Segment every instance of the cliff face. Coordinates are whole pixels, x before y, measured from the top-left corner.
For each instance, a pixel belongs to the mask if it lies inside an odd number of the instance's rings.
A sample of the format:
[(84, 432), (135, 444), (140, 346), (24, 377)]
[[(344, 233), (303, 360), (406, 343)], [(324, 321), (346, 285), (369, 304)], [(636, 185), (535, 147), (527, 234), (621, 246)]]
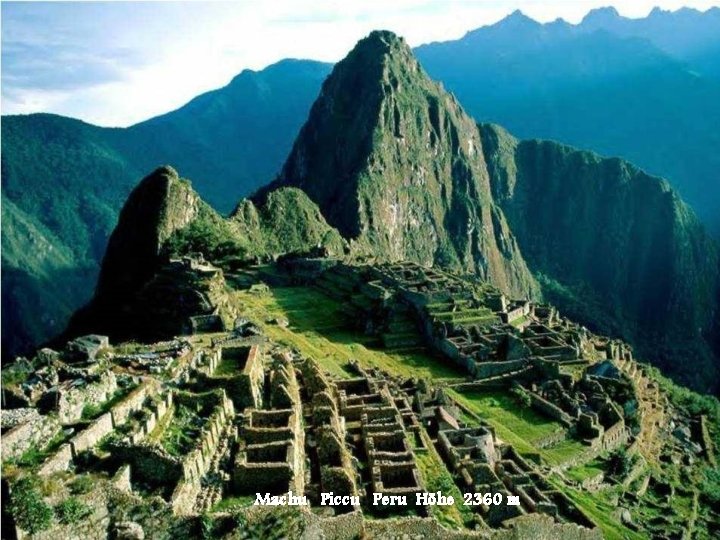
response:
[(321, 92), (277, 180), (257, 195), (256, 200), (263, 201), (272, 190), (282, 186), (297, 186), (316, 202), (326, 220), (351, 242), (356, 253), (373, 255), (386, 260), (412, 260), (427, 264), (436, 263), (478, 273), (509, 293), (518, 296), (535, 296), (537, 289), (501, 210), (493, 202), (478, 129), (453, 97), (427, 77), (403, 40), (388, 32), (374, 32), (358, 44), (345, 59), (338, 64), (323, 85)]
[[(490, 169), (495, 201), (502, 207), (531, 270), (538, 275), (545, 296), (568, 314), (608, 333), (625, 337), (637, 345), (641, 357), (656, 360), (671, 372), (685, 372), (685, 381), (705, 390), (717, 383), (718, 367), (711, 350), (717, 317), (718, 277), (718, 252), (693, 213), (664, 180), (650, 176), (621, 159), (604, 159), (594, 154), (547, 141), (519, 141), (497, 126), (483, 124), (480, 128)], [(698, 371), (689, 375), (682, 357), (693, 361)]]

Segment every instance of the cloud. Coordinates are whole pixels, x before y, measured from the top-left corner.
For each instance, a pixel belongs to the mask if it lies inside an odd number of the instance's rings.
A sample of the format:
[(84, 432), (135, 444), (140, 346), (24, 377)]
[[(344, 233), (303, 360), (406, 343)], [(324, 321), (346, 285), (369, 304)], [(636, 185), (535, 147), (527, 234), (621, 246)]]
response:
[[(466, 31), (495, 22), (519, 7), (536, 20), (551, 21), (559, 16), (576, 23), (590, 8), (605, 5), (607, 0), (527, 0), (523, 1), (419, 0), (278, 0), (262, 2), (248, 0), (235, 2), (118, 2), (2, 3), (2, 113), (56, 112), (102, 125), (125, 126), (178, 107), (204, 91), (223, 86), (245, 68), (260, 69), (285, 57), (336, 61), (344, 56), (358, 40), (376, 28), (390, 29), (405, 37), (412, 47), (425, 42), (460, 38)], [(645, 16), (655, 3), (675, 10), (683, 0), (638, 1), (619, 8), (625, 16)], [(702, 0), (689, 2), (704, 9), (713, 3)]]

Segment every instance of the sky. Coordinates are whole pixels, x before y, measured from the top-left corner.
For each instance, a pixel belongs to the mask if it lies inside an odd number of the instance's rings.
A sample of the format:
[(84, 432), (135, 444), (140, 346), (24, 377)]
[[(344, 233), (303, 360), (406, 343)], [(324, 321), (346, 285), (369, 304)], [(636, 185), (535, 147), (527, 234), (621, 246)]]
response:
[[(179, 107), (200, 93), (223, 86), (244, 69), (260, 69), (283, 58), (306, 58), (334, 62), (342, 58), (358, 40), (374, 29), (389, 29), (404, 37), (410, 45), (460, 38), (469, 30), (496, 22), (517, 9), (543, 23), (560, 17), (577, 24), (590, 9), (609, 5), (607, 0), (488, 1), (484, 0), (248, 0), (229, 2), (5, 2), (1, 3), (1, 114), (51, 112), (77, 118), (103, 126), (127, 126)], [(614, 5), (622, 16), (645, 17), (654, 6), (672, 10), (685, 6), (705, 10), (719, 3), (705, 0), (633, 0)]]

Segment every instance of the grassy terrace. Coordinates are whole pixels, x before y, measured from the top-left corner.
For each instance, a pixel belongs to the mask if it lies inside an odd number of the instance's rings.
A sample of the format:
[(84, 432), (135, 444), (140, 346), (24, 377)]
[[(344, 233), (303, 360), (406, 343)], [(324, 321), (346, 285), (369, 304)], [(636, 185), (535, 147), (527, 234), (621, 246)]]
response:
[[(452, 392), (453, 396), (463, 405), (486, 420), (495, 430), (498, 437), (502, 440), (513, 445), (522, 455), (539, 454), (543, 460), (552, 466), (559, 465), (585, 451), (586, 447), (577, 441), (567, 440), (547, 449), (537, 449), (532, 442), (563, 428), (561, 424), (545, 417), (530, 409), (522, 409), (515, 402), (512, 396), (499, 392), (472, 392), (464, 393)], [(603, 491), (590, 493), (570, 487), (556, 475), (550, 475), (549, 480), (556, 488), (564, 493), (602, 529), (603, 536), (608, 539), (629, 539), (642, 538), (619, 522), (613, 514), (617, 508), (608, 499), (608, 495)], [(574, 479), (578, 476), (586, 477), (596, 470), (597, 462), (591, 462), (587, 465), (572, 468), (568, 476)]]
[(539, 449), (535, 447), (536, 442), (547, 436), (564, 429), (560, 423), (546, 417), (529, 408), (521, 408), (511, 395), (498, 391), (490, 392), (469, 392), (463, 393), (453, 392), (453, 396), (462, 404), (478, 415), (486, 419), (488, 423), (494, 427), (497, 436), (502, 440), (512, 445), (522, 454), (539, 454), (551, 465), (559, 465), (586, 450), (585, 446), (578, 441), (570, 440), (563, 441), (549, 448)]
[[(260, 324), (268, 337), (273, 340), (298, 350), (303, 354), (314, 359), (326, 370), (336, 376), (347, 377), (348, 373), (341, 367), (352, 358), (365, 367), (375, 367), (401, 376), (430, 378), (436, 380), (458, 379), (466, 376), (462, 371), (421, 350), (401, 351), (384, 350), (375, 345), (375, 339), (348, 328), (341, 304), (319, 292), (308, 288), (290, 287), (271, 288), (269, 293), (253, 293), (246, 291), (237, 292), (234, 297), (243, 314)], [(287, 329), (267, 321), (274, 318), (285, 318), (289, 323)]]
[(604, 471), (602, 461), (595, 459), (587, 463), (569, 468), (565, 473), (567, 477), (578, 482), (582, 482), (587, 479), (595, 477)]
[(450, 473), (445, 466), (441, 458), (427, 434), (422, 432), (422, 437), (427, 451), (415, 451), (415, 457), (424, 483), (425, 491), (431, 493), (440, 491), (446, 496), (451, 495), (454, 499), (454, 504), (449, 506), (430, 506), (430, 512), (440, 523), (448, 527), (458, 529), (473, 522), (473, 512), (470, 506), (465, 506), (462, 493), (455, 484)]

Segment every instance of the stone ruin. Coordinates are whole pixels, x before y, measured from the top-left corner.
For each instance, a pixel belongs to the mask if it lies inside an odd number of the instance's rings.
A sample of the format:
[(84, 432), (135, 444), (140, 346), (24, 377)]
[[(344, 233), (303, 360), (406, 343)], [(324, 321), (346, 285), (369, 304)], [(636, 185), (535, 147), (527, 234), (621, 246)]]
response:
[[(331, 377), (314, 361), (267, 339), (255, 324), (244, 319), (233, 331), (220, 333), (212, 321), (197, 320), (191, 331), (198, 336), (124, 351), (93, 335), (78, 341), (64, 352), (42, 351), (43, 363), (6, 397), (15, 407), (2, 413), (3, 459), (19, 459), (31, 445), (53, 449), (35, 468), (40, 477), (54, 477), (67, 471), (104, 480), (135, 500), (156, 496), (171, 515), (192, 517), (215, 509), (226, 500), (254, 498), (256, 493), (304, 495), (311, 506), (320, 508), (322, 492), (349, 497), (349, 504), (322, 508), (323, 519), (346, 519), (365, 514), (386, 519), (406, 519), (408, 511), (421, 521), (432, 514), (431, 508), (414, 505), (415, 494), (430, 490), (419, 458), (435, 453), (460, 493), (489, 492), (519, 497), (520, 505), (479, 505), (472, 508), (479, 523), (493, 531), (518, 526), (531, 516), (558, 527), (576, 523), (579, 536), (597, 528), (594, 522), (546, 480), (538, 465), (520, 456), (511, 445), (499, 441), (490, 425), (468, 425), (464, 409), (445, 389), (420, 380), (399, 378), (355, 363), (344, 367), (349, 377)], [(624, 421), (622, 397), (643, 381), (626, 346), (596, 336), (560, 317), (554, 309), (524, 301), (513, 301), (484, 284), (409, 264), (366, 267), (323, 264), (314, 285), (344, 301), (349, 314), (383, 345), (394, 350), (426, 346), (467, 374), (448, 383), (454, 390), (520, 387), (529, 396), (533, 408), (566, 426), (560, 437), (576, 437), (598, 452), (628, 445), (634, 438)], [(172, 261), (173, 271), (215, 274), (213, 269), (192, 261)], [(372, 505), (374, 494), (407, 496), (410, 506)], [(82, 414), (88, 403), (97, 409), (90, 418)], [(99, 361), (108, 349), (111, 368)], [(617, 366), (617, 371), (600, 367), (605, 360)]]

